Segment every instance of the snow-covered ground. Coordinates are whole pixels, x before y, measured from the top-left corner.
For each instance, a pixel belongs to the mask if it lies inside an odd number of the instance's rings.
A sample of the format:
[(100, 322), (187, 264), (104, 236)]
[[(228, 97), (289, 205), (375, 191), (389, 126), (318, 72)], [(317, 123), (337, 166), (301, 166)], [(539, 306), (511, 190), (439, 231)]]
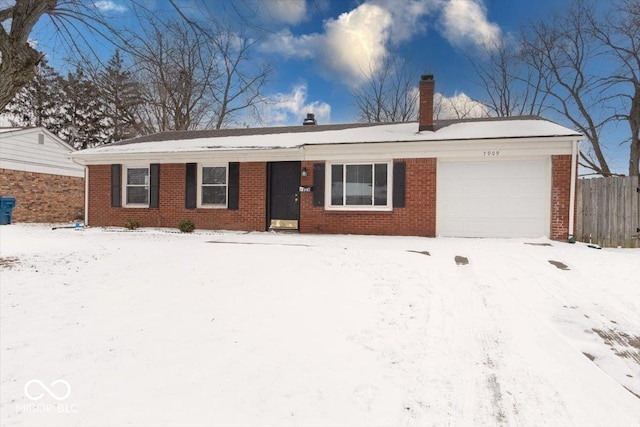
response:
[[(43, 225), (0, 226), (0, 419), (2, 426), (64, 426), (365, 425), (616, 425), (640, 425), (640, 260), (640, 250), (600, 250), (544, 240), (457, 239), (216, 232), (197, 232), (190, 235), (149, 229), (132, 232), (112, 229), (55, 230)], [(454, 257), (467, 257), (469, 265), (457, 265)], [(548, 261), (565, 263), (569, 270), (559, 269)]]

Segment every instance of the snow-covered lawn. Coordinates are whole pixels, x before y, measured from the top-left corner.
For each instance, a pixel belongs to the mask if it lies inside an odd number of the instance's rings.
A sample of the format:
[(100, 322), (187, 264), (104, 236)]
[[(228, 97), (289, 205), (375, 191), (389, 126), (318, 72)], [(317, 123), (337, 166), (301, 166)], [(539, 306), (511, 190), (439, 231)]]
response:
[[(169, 230), (53, 230), (45, 225), (0, 226), (0, 408), (2, 425), (147, 426), (282, 425), (295, 426), (344, 425), (640, 425), (640, 384), (640, 250), (600, 250), (544, 240), (457, 239), (216, 232), (174, 233)], [(469, 265), (456, 265), (455, 256), (466, 257)], [(559, 269), (548, 261), (562, 262), (569, 270)]]

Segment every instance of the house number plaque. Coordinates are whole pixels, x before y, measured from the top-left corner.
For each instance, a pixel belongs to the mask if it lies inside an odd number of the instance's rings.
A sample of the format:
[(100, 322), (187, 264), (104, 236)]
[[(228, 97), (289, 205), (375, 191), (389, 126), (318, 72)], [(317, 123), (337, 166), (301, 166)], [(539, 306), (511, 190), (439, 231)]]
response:
[(484, 157), (495, 157), (500, 155), (500, 151), (498, 150), (487, 150), (489, 151), (484, 151)]

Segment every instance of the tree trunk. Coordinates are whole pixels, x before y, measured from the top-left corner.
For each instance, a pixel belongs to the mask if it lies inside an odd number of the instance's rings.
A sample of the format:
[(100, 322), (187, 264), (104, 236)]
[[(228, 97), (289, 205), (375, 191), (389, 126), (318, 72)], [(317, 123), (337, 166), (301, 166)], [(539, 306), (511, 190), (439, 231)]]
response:
[(636, 85), (629, 116), (629, 124), (631, 132), (629, 168), (629, 176), (640, 176), (640, 100), (640, 87)]
[[(19, 90), (34, 78), (36, 71), (36, 67), (42, 58), (42, 54), (29, 45), (28, 37), (39, 18), (45, 13), (49, 13), (57, 7), (57, 0), (17, 0), (14, 6), (0, 9), (0, 111), (4, 110), (6, 106), (14, 97)], [(10, 34), (2, 25), (11, 19)]]
[(0, 64), (0, 110), (4, 109), (6, 105), (10, 102), (19, 90), (34, 78), (36, 71), (36, 67), (42, 58), (41, 54), (30, 46), (26, 42), (18, 45), (10, 44), (8, 50), (2, 49), (2, 61)]

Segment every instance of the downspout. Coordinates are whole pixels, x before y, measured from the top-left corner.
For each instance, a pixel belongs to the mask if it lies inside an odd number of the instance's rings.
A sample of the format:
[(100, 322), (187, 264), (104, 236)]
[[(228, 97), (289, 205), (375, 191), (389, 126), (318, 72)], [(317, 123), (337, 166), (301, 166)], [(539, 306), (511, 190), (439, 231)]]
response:
[(85, 173), (85, 198), (84, 203), (85, 201), (84, 218), (84, 225), (85, 227), (89, 225), (88, 222), (89, 197), (89, 171), (88, 166), (84, 165)]
[(77, 162), (73, 157), (69, 157), (73, 162), (79, 165), (82, 165), (84, 169), (84, 182), (85, 186), (84, 191), (84, 227), (88, 226), (88, 222), (89, 192), (89, 170), (87, 165)]
[(577, 176), (577, 160), (578, 140), (572, 141), (571, 164), (571, 178), (570, 191), (569, 220), (568, 239), (570, 243), (575, 243), (574, 230), (575, 202), (576, 193), (575, 192)]

